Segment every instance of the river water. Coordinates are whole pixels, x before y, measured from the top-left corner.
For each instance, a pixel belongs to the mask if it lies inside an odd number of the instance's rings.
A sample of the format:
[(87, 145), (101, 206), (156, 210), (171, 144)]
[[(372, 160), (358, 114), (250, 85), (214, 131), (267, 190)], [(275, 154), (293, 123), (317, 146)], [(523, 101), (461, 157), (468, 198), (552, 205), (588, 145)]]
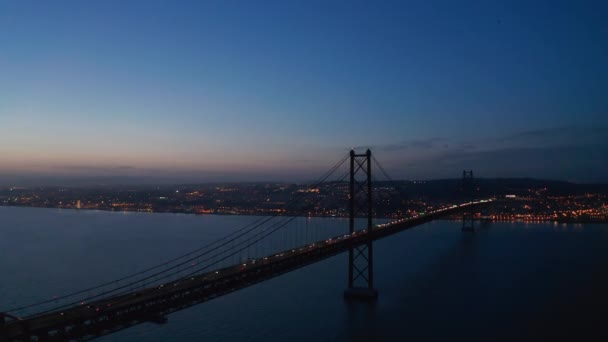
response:
[[(539, 340), (573, 339), (607, 341), (608, 293), (608, 225), (493, 223), (480, 226), (476, 233), (462, 233), (458, 222), (436, 221), (398, 234), (375, 243), (375, 275), (379, 298), (375, 303), (346, 302), (343, 298), (347, 277), (347, 255), (343, 254), (169, 316), (167, 325), (144, 324), (104, 337), (100, 341), (303, 341), (378, 341), (425, 340), (444, 341), (449, 339), (483, 341), (500, 339)], [(243, 216), (204, 216), (0, 207), (0, 310), (66, 293), (122, 276), (194, 249), (220, 237), (256, 218)], [(328, 234), (346, 231), (347, 220), (331, 218), (300, 218), (301, 225), (315, 224), (326, 228)]]

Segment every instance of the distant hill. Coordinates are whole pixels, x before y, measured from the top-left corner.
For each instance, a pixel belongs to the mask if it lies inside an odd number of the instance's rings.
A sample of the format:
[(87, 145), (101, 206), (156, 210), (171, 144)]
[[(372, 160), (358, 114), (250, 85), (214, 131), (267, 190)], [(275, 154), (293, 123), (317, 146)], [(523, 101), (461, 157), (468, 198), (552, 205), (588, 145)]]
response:
[[(495, 195), (502, 195), (513, 194), (519, 196), (536, 195), (549, 196), (582, 195), (586, 193), (595, 193), (608, 194), (608, 184), (580, 184), (563, 181), (532, 179), (530, 178), (479, 178), (473, 180), (476, 188), (476, 196), (483, 197)], [(462, 179), (443, 179), (441, 180), (415, 181), (398, 181), (394, 182), (400, 189), (403, 195), (409, 199), (422, 198), (456, 198), (460, 196), (462, 187)], [(389, 185), (392, 183), (386, 182), (376, 182), (375, 185)]]

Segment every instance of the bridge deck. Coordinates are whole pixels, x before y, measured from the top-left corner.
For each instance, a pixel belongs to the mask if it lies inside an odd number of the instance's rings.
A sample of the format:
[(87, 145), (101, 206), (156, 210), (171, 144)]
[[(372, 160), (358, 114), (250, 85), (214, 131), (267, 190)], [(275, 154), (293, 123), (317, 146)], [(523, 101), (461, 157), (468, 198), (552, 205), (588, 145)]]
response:
[(375, 226), (371, 234), (365, 230), (332, 238), (241, 264), (217, 270), (158, 286), (137, 290), (131, 293), (80, 305), (59, 311), (33, 316), (23, 320), (9, 322), (0, 328), (0, 341), (29, 340), (31, 336), (36, 336), (39, 340), (60, 341), (71, 339), (88, 339), (107, 334), (145, 322), (163, 322), (168, 314), (209, 300), (341, 253), (372, 240), (376, 240), (442, 217), (473, 209), (492, 201), (469, 202), (470, 203), (439, 210), (411, 218)]

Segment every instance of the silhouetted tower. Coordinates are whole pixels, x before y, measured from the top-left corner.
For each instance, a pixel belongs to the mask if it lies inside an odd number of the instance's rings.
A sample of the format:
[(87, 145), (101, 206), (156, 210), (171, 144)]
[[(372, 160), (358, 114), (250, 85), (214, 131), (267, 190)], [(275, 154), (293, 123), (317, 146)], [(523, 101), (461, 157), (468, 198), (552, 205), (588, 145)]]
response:
[[(463, 170), (462, 189), (463, 193), (463, 197), (464, 201), (473, 202), (475, 189), (472, 170), (467, 171)], [(474, 214), (468, 211), (464, 211), (462, 218), (462, 231), (474, 232), (475, 228), (473, 215)]]
[(349, 214), (349, 231), (351, 235), (355, 232), (355, 219), (358, 217), (367, 217), (367, 243), (349, 250), (349, 265), (348, 288), (345, 292), (345, 298), (376, 299), (378, 294), (373, 285), (373, 251), (372, 234), (373, 230), (372, 217), (372, 196), (371, 151), (368, 149), (365, 154), (357, 154), (352, 149), (350, 153), (350, 163)]

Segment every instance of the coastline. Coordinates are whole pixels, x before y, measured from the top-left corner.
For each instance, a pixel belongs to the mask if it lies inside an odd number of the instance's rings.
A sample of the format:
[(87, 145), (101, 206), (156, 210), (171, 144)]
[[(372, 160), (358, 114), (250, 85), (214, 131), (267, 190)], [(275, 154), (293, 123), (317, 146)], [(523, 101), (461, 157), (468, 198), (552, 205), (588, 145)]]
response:
[[(121, 208), (120, 210), (109, 208), (79, 208), (51, 206), (41, 206), (6, 204), (0, 203), (0, 207), (29, 208), (52, 209), (83, 211), (97, 211), (121, 213), (137, 213), (160, 214), (179, 214), (201, 216), (213, 215), (216, 216), (252, 216), (256, 217), (271, 216), (290, 216), (314, 218), (340, 218), (345, 219), (349, 216), (321, 215), (308, 215), (294, 214), (296, 215), (280, 214), (248, 213), (241, 213), (233, 211), (206, 213), (200, 213), (189, 210), (178, 210), (156, 211), (148, 209), (137, 209), (133, 210)], [(474, 221), (495, 223), (502, 222), (537, 223), (558, 223), (581, 224), (608, 224), (608, 219), (603, 220), (601, 219), (596, 220), (588, 219), (523, 219), (519, 218), (508, 220), (502, 219), (474, 218)], [(461, 221), (461, 217), (447, 217), (438, 220), (443, 221)], [(374, 217), (377, 219), (388, 220), (396, 218), (386, 217)]]

